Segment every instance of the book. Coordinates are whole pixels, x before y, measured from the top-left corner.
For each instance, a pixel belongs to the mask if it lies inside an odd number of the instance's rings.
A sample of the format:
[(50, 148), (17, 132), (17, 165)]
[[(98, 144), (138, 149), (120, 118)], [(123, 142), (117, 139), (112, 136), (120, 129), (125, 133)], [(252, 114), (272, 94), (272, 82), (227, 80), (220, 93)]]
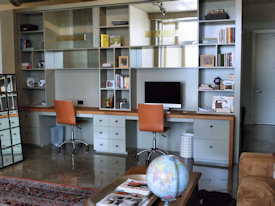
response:
[(146, 182), (144, 181), (139, 181), (131, 179), (129, 179), (123, 183), (116, 188), (116, 191), (120, 192), (124, 192), (128, 193), (137, 194), (141, 195), (146, 196), (150, 195), (151, 192)]
[(121, 47), (121, 39), (119, 35), (114, 35), (110, 36), (110, 47)]
[(139, 197), (135, 197), (128, 195), (124, 195), (112, 193), (110, 193), (97, 203), (96, 202), (96, 206), (131, 206), (139, 206), (143, 205), (143, 202), (147, 199)]
[(101, 34), (101, 47), (109, 47), (109, 35), (107, 34)]

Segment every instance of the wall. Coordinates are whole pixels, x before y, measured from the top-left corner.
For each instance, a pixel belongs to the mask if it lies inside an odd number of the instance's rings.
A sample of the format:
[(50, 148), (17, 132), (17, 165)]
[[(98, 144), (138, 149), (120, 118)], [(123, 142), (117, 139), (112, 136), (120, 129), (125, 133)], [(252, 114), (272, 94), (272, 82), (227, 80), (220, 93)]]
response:
[(252, 88), (252, 31), (254, 30), (275, 29), (275, 11), (275, 2), (263, 1), (259, 0), (255, 0), (252, 2), (246, 1), (243, 5), (243, 55), (242, 88), (242, 93), (241, 106), (246, 109), (244, 124), (242, 130), (243, 131), (241, 139), (242, 149), (243, 151), (258, 152), (274, 152), (275, 144), (275, 140), (274, 136), (275, 126), (264, 126), (251, 125), (251, 119), (250, 115), (253, 108), (253, 102), (251, 102)]
[(14, 21), (13, 10), (8, 10), (10, 11), (6, 11), (0, 12), (1, 32), (0, 38), (1, 44), (1, 50), (0, 55), (2, 52), (2, 59), (1, 63), (2, 69), (0, 66), (1, 71), (0, 72), (3, 73), (15, 73), (15, 64), (14, 39), (14, 27), (13, 23)]
[(271, 29), (275, 29), (275, 11), (274, 13), (275, 7), (275, 2), (263, 2), (259, 0), (251, 3), (247, 2), (243, 3), (243, 60), (242, 83), (242, 95), (241, 106), (245, 108), (246, 110), (245, 123), (250, 123), (250, 119), (249, 112), (252, 108), (252, 103), (250, 100), (252, 93), (251, 94), (252, 81), (251, 83), (252, 77), (252, 36), (252, 30)]
[(77, 100), (83, 100), (84, 102), (83, 106), (95, 107), (99, 107), (98, 98), (99, 94), (98, 87), (99, 83), (98, 76), (98, 71), (96, 70), (55, 70), (55, 91), (56, 99), (61, 100), (73, 100), (76, 106), (77, 104)]

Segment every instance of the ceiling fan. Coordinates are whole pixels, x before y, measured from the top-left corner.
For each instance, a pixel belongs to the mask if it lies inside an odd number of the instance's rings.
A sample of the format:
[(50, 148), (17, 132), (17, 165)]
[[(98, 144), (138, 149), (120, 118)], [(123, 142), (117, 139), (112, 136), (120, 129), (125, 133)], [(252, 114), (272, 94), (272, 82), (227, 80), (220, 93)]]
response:
[(15, 6), (19, 6), (23, 3), (35, 2), (42, 1), (46, 1), (44, 0), (9, 0), (11, 4)]

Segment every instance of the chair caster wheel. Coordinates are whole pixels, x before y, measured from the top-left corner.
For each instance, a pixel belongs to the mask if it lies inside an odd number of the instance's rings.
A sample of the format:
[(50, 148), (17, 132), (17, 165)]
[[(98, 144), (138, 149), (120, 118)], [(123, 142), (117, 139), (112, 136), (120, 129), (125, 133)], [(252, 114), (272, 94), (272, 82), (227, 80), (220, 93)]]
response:
[(135, 155), (135, 158), (138, 159), (139, 157), (139, 155)]
[(89, 151), (89, 146), (86, 146), (86, 151)]
[(62, 152), (61, 151), (61, 148), (57, 148), (58, 153)]

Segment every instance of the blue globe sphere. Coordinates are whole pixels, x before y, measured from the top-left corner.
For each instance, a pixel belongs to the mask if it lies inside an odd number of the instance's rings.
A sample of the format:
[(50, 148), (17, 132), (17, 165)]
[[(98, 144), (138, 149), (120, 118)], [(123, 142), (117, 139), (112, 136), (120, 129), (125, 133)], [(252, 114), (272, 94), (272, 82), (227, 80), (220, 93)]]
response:
[(159, 197), (164, 201), (173, 201), (178, 196), (182, 194), (187, 187), (189, 183), (189, 172), (187, 168), (183, 162), (180, 158), (173, 155), (162, 155), (153, 160), (148, 167), (147, 171), (146, 176), (147, 183), (149, 188), (155, 195)]

